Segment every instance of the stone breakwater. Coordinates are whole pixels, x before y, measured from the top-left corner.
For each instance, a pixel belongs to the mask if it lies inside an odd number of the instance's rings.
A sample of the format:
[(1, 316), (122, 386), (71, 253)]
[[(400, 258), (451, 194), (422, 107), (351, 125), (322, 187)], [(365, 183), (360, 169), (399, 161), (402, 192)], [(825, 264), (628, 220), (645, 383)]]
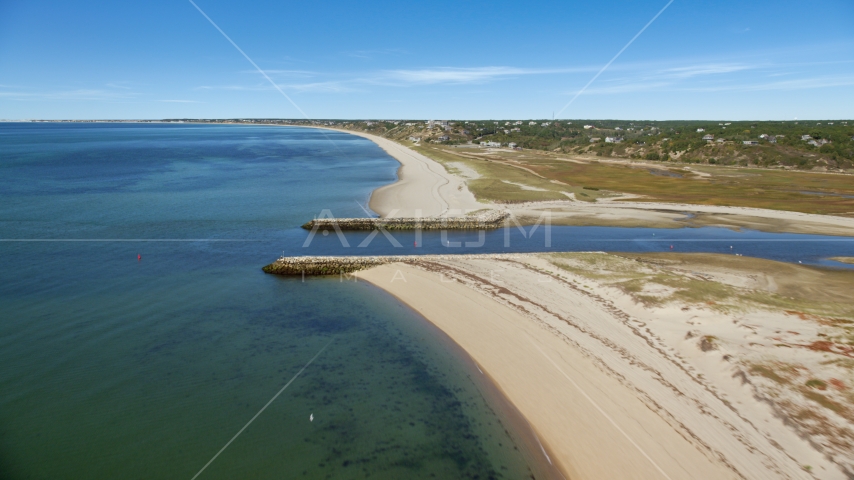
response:
[(336, 227), (341, 230), (377, 230), (381, 229), (392, 230), (484, 230), (501, 228), (505, 219), (509, 218), (509, 213), (505, 211), (498, 211), (494, 210), (478, 215), (455, 217), (425, 217), (379, 218), (327, 218), (315, 219), (301, 226), (308, 230), (334, 230)]
[(406, 263), (413, 264), (441, 260), (468, 258), (503, 258), (516, 257), (520, 254), (460, 254), (456, 255), (406, 255), (384, 256), (311, 256), (281, 257), (274, 262), (262, 268), (265, 273), (292, 276), (314, 276), (347, 274), (380, 265), (392, 263)]

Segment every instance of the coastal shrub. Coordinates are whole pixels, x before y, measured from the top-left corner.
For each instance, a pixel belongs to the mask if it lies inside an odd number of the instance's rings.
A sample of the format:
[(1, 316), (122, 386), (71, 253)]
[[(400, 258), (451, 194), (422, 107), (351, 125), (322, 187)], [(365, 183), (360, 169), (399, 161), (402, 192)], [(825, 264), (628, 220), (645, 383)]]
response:
[(649, 152), (643, 157), (647, 160), (651, 160), (656, 161), (660, 160), (661, 157), (660, 157), (659, 153), (655, 152)]

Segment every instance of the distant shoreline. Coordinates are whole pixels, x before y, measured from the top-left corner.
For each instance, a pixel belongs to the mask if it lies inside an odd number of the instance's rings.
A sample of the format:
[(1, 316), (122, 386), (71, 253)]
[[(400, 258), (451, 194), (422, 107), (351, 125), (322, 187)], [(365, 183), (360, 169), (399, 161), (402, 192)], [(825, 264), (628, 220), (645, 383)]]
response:
[(415, 151), (388, 139), (367, 133), (328, 127), (314, 126), (296, 126), (303, 128), (311, 128), (334, 131), (354, 135), (372, 141), (400, 163), (397, 181), (374, 190), (369, 201), (370, 208), (382, 216), (408, 217), (423, 216), (457, 216), (469, 211), (477, 210), (490, 207), (478, 202), (467, 188), (464, 180), (447, 172), (441, 164)]

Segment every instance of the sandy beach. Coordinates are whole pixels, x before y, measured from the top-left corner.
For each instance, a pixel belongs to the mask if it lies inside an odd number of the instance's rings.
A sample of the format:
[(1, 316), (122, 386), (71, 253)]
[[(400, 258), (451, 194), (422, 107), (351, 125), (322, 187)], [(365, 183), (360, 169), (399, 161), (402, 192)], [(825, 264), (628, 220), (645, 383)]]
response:
[[(756, 306), (747, 298), (721, 309), (709, 296), (696, 301), (674, 300), (651, 306), (649, 299), (679, 296), (681, 282), (717, 282), (718, 288), (778, 295), (788, 280), (811, 273), (806, 271), (774, 277), (762, 271), (776, 268), (777, 262), (750, 265), (754, 269), (710, 268), (718, 259), (693, 265), (690, 270), (651, 266), (656, 276), (686, 275), (667, 286), (650, 281), (634, 293), (606, 280), (598, 268), (571, 269), (549, 254), (433, 257), (379, 266), (358, 273), (358, 277), (381, 287), (427, 318), (460, 345), (520, 411), (552, 455), (547, 458), (569, 478), (847, 478), (853, 470), (854, 432), (850, 417), (815, 406), (816, 394), (796, 385), (814, 376), (834, 379), (850, 377), (850, 370), (833, 368), (835, 359), (806, 348), (793, 358), (786, 345), (812, 345), (821, 340), (824, 317), (785, 310), (772, 304)], [(854, 235), (854, 219), (762, 209), (634, 202), (629, 198), (615, 198), (593, 203), (570, 200), (519, 204), (480, 204), (467, 189), (466, 180), (448, 173), (439, 163), (392, 141), (363, 133), (349, 132), (374, 141), (401, 163), (398, 182), (375, 191), (370, 206), (381, 215), (454, 215), (454, 209), (506, 209), (523, 221), (533, 222), (546, 211), (559, 222), (596, 225), (685, 226), (686, 216), (710, 225), (805, 233)], [(834, 393), (841, 402), (847, 387), (842, 386)], [(599, 252), (609, 262), (626, 260)], [(790, 373), (773, 373), (780, 364)]]
[(449, 216), (463, 215), (464, 213), (489, 207), (478, 202), (466, 186), (464, 180), (448, 173), (442, 165), (419, 153), (388, 139), (367, 133), (322, 127), (311, 127), (328, 129), (363, 137), (375, 143), (401, 164), (397, 172), (398, 180), (394, 183), (374, 190), (369, 203), (370, 208), (382, 217)]
[[(701, 302), (674, 302), (651, 308), (617, 288), (559, 267), (559, 261), (547, 254), (510, 254), (432, 258), (375, 267), (357, 276), (383, 288), (433, 322), (466, 350), (522, 413), (555, 456), (551, 460), (570, 478), (847, 478), (841, 468), (851, 468), (850, 445), (841, 447), (807, 425), (794, 425), (769, 391), (760, 387), (762, 377), (751, 375), (751, 362), (800, 359), (816, 375), (826, 357), (808, 350), (793, 357), (790, 349), (776, 348), (774, 342), (788, 341), (779, 335), (805, 340), (816, 335), (819, 326), (772, 308), (726, 313)], [(702, 273), (726, 284), (757, 287), (754, 273), (715, 268)], [(851, 422), (834, 418), (840, 433), (851, 435)], [(607, 254), (591, 254), (607, 261), (623, 259)], [(668, 287), (651, 284), (652, 292)], [(691, 276), (702, 266), (693, 265)]]
[(369, 206), (382, 217), (437, 216), (455, 216), (467, 212), (485, 209), (507, 210), (522, 223), (534, 223), (546, 210), (555, 224), (576, 225), (676, 228), (687, 226), (716, 226), (728, 228), (747, 228), (765, 231), (828, 235), (854, 236), (854, 218), (829, 215), (820, 215), (768, 209), (633, 201), (635, 197), (628, 195), (588, 202), (570, 200), (501, 204), (479, 202), (468, 189), (467, 178), (449, 173), (444, 166), (430, 158), (392, 140), (362, 132), (324, 127), (311, 127), (328, 129), (356, 135), (373, 141), (401, 164), (398, 173), (398, 181), (373, 191)]

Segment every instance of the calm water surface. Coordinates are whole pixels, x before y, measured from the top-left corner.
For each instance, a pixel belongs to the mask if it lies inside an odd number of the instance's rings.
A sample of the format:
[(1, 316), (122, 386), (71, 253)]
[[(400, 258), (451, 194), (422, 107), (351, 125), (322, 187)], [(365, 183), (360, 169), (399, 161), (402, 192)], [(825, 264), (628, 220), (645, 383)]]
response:
[(298, 226), (327, 209), (337, 216), (364, 216), (371, 190), (394, 181), (398, 164), (370, 141), (346, 134), (308, 129), (250, 126), (107, 124), (0, 124), (0, 359), (0, 478), (192, 478), (324, 345), (329, 347), (198, 478), (504, 478), (545, 477), (542, 457), (519, 420), (494, 392), (463, 353), (419, 316), (383, 292), (367, 284), (324, 279), (296, 280), (264, 275), (259, 268), (282, 254), (402, 254), (548, 251), (706, 251), (839, 266), (827, 256), (854, 256), (854, 242), (847, 238), (741, 232), (712, 228), (671, 230), (585, 227), (551, 227), (549, 248), (545, 228), (486, 232), (424, 233), (417, 249), (413, 232), (394, 232), (399, 248), (378, 234), (362, 248), (367, 232), (347, 232), (348, 249), (334, 235), (314, 237), (304, 249), (308, 233)]
[[(284, 250), (298, 248), (306, 234), (297, 227), (317, 212), (319, 204), (341, 215), (360, 216), (372, 189), (394, 180), (397, 163), (372, 143), (354, 136), (306, 129), (239, 126), (83, 124), (0, 124), (0, 239), (66, 239), (100, 241), (0, 242), (0, 478), (192, 478), (324, 345), (329, 347), (198, 478), (522, 478), (538, 471), (540, 462), (495, 395), (491, 395), (468, 358), (420, 317), (383, 292), (367, 284), (315, 279), (304, 283), (263, 274), (259, 268)], [(103, 239), (242, 239), (247, 241), (132, 242)]]

